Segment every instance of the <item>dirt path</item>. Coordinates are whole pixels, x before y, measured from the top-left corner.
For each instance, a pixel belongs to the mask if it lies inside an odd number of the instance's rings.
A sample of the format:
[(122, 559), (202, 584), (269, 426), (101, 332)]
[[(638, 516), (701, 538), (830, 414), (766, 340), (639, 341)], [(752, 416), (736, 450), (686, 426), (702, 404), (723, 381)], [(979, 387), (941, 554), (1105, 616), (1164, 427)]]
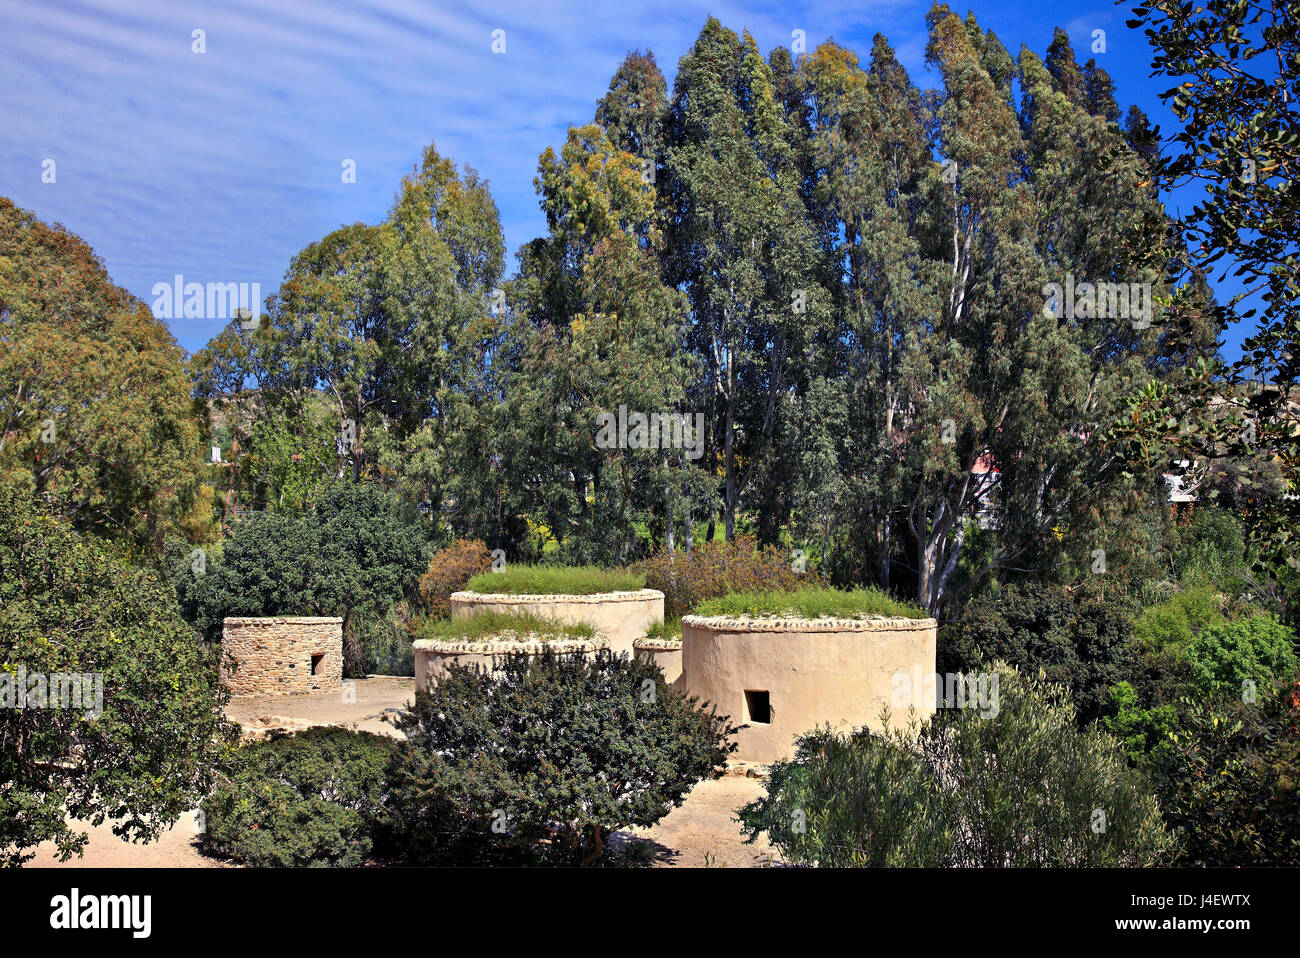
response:
[[(770, 850), (764, 841), (752, 846), (744, 845), (738, 824), (731, 820), (735, 809), (761, 795), (763, 785), (756, 779), (730, 775), (717, 780), (700, 783), (685, 800), (655, 827), (616, 833), (610, 845), (661, 867), (743, 867), (767, 864)], [(356, 681), (348, 700), (338, 693), (285, 696), (240, 697), (231, 701), (225, 714), (251, 734), (262, 734), (273, 728), (299, 729), (315, 725), (343, 725), (380, 734), (397, 735), (396, 730), (382, 718), (408, 706), (413, 699), (413, 679), (379, 676)], [(90, 837), (84, 855), (67, 863), (57, 862), (54, 843), (42, 843), (28, 867), (226, 867), (198, 851), (192, 812), (185, 815), (155, 842), (135, 845), (113, 836), (110, 825), (93, 826), (74, 821), (74, 828), (87, 831)]]
[(648, 846), (639, 852), (651, 857), (655, 867), (760, 867), (772, 863), (774, 855), (769, 844), (763, 838), (753, 845), (745, 845), (739, 824), (732, 820), (736, 809), (760, 796), (763, 791), (762, 783), (756, 779), (728, 775), (716, 780), (701, 782), (687, 796), (683, 805), (674, 809), (656, 825), (648, 829), (630, 829), (612, 837), (611, 844), (617, 847), (640, 842)]

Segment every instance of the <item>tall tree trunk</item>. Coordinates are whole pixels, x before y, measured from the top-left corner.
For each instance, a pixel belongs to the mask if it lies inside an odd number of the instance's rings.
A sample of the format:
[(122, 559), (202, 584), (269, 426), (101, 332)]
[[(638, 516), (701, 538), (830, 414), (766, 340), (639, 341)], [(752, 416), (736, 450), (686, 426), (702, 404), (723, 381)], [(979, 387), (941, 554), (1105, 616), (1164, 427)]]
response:
[(675, 502), (676, 498), (673, 477), (666, 451), (661, 458), (662, 467), (667, 478), (665, 484), (665, 545), (669, 555), (675, 554)]
[[(688, 554), (692, 551), (693, 545), (693, 516), (689, 498), (686, 501), (686, 506), (683, 519), (684, 523), (683, 535), (684, 543), (684, 551)], [(681, 467), (684, 473), (689, 467), (687, 459), (683, 456), (681, 459)]]
[(726, 399), (725, 430), (725, 537), (727, 542), (733, 541), (735, 533), (736, 484), (735, 475), (734, 440), (735, 384), (734, 357), (729, 356), (727, 376), (728, 380), (728, 393)]

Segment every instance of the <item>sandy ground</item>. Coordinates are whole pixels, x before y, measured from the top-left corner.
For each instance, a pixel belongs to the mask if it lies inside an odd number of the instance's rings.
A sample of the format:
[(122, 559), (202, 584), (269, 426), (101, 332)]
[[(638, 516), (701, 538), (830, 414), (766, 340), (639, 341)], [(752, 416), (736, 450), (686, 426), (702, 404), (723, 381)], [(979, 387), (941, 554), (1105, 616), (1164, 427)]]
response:
[[(734, 810), (762, 794), (762, 783), (757, 779), (729, 774), (720, 779), (700, 783), (678, 807), (651, 829), (633, 829), (611, 836), (611, 848), (657, 867), (755, 867), (771, 863), (771, 850), (763, 841), (747, 846), (733, 818)], [(392, 726), (382, 720), (413, 701), (413, 679), (379, 676), (355, 681), (352, 692), (290, 696), (243, 697), (232, 700), (226, 711), (230, 719), (241, 724), (248, 735), (260, 735), (273, 728), (299, 729), (314, 725), (341, 725), (382, 734), (396, 734)], [(29, 867), (224, 867), (223, 863), (203, 855), (197, 847), (193, 812), (185, 815), (155, 842), (135, 845), (114, 836), (108, 823), (97, 827), (74, 821), (74, 828), (90, 832), (85, 854), (66, 863), (57, 862), (53, 842), (40, 845)]]
[(346, 725), (360, 730), (392, 735), (396, 734), (395, 728), (383, 720), (384, 716), (392, 716), (410, 705), (414, 698), (414, 678), (376, 676), (351, 681), (351, 689), (346, 687), (343, 693), (327, 693), (285, 696), (250, 696), (233, 698), (226, 709), (226, 715), (249, 731), (260, 731), (270, 728), (298, 729), (314, 725)]

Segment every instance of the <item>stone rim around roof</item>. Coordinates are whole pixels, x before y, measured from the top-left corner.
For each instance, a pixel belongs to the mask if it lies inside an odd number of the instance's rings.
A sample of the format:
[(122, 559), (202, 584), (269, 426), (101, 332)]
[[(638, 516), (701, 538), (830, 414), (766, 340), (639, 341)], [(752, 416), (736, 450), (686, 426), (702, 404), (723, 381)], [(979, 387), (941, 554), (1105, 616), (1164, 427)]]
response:
[(605, 639), (566, 639), (506, 638), (501, 635), (483, 641), (463, 640), (444, 641), (435, 639), (416, 639), (411, 646), (415, 652), (434, 652), (454, 654), (466, 653), (481, 654), (524, 652), (533, 654), (545, 652), (558, 653), (577, 653), (593, 652), (609, 646)]
[(682, 638), (655, 638), (644, 636), (633, 641), (633, 649), (655, 651), (678, 651), (682, 649)]
[(829, 617), (807, 618), (784, 616), (703, 616), (687, 615), (682, 618), (683, 627), (688, 626), (716, 631), (781, 632), (872, 632), (897, 631), (924, 631), (937, 627), (937, 620), (931, 617), (918, 619), (875, 615), (853, 618)]
[(325, 616), (321, 617), (315, 616), (273, 616), (255, 616), (227, 617), (223, 618), (223, 625), (228, 624), (245, 625), (278, 622), (340, 624), (344, 621), (341, 617)]
[(507, 593), (459, 591), (451, 594), (450, 599), (495, 601), (510, 604), (520, 604), (541, 601), (559, 601), (594, 604), (602, 602), (636, 601), (649, 599), (664, 598), (660, 590), (648, 589), (581, 594), (547, 593)]

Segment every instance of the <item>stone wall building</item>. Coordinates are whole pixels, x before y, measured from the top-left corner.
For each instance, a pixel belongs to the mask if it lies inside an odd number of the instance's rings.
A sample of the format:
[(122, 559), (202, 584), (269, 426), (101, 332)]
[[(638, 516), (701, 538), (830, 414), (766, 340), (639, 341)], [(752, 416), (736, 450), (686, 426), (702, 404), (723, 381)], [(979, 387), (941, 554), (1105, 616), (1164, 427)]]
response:
[(223, 656), (222, 679), (233, 695), (261, 695), (294, 694), (340, 690), (342, 681), (342, 619), (337, 617), (228, 617), (223, 622)]

